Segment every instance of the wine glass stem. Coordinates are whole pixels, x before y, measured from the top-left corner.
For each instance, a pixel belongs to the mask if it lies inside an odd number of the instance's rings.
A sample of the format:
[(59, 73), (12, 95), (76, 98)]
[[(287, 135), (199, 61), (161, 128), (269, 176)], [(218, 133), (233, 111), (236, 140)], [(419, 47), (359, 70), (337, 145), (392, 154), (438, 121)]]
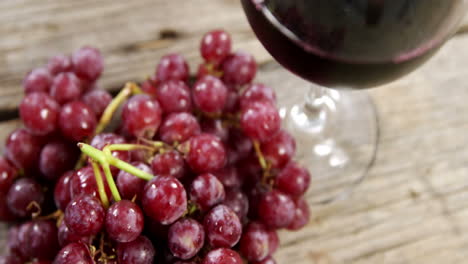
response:
[(306, 138), (312, 136), (313, 134), (314, 140), (323, 140), (331, 129), (335, 126), (331, 116), (336, 115), (336, 99), (332, 93), (336, 91), (323, 87), (315, 85), (312, 85), (305, 96), (305, 101), (301, 104), (293, 106), (290, 112), (289, 122), (290, 122), (291, 129), (299, 133), (305, 133)]
[(326, 104), (325, 103), (329, 96), (328, 93), (327, 88), (321, 87), (323, 86), (318, 86), (312, 85), (309, 90), (306, 96), (304, 107), (304, 110), (308, 112), (308, 118), (313, 119), (311, 120), (320, 118), (321, 113), (325, 110), (326, 106)]

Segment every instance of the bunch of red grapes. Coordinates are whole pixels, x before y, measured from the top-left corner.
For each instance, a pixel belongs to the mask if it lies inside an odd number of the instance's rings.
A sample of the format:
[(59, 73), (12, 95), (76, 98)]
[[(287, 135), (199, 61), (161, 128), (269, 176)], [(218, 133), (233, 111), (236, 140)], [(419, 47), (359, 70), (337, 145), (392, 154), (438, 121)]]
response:
[(274, 264), (273, 255), (279, 246), (278, 229), (299, 230), (309, 222), (309, 208), (303, 197), (311, 181), (308, 171), (292, 159), (295, 153), (295, 141), (281, 126), (274, 91), (268, 86), (253, 82), (258, 66), (250, 54), (232, 51), (230, 34), (216, 29), (203, 37), (200, 49), (204, 62), (200, 65), (196, 78), (191, 78), (187, 62), (181, 55), (171, 54), (163, 57), (158, 64), (154, 75), (140, 85), (128, 82), (114, 99), (107, 91), (97, 89), (96, 83), (103, 70), (103, 59), (99, 51), (91, 47), (81, 48), (70, 56), (54, 56), (45, 67), (32, 70), (24, 79), (25, 95), (18, 110), (25, 127), (13, 131), (6, 141), (4, 156), (0, 158), (0, 220), (9, 223), (8, 253), (0, 258), (1, 264), (32, 263), (79, 264), (98, 263), (140, 264), (160, 263), (181, 264)]

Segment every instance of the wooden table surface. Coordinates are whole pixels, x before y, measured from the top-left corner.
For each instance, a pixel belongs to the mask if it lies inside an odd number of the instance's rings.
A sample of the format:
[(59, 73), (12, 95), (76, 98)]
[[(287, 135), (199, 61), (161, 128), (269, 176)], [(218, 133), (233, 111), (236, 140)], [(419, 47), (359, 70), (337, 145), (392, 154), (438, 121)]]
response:
[[(303, 231), (296, 233), (281, 233), (282, 247), (276, 255), (278, 263), (311, 264), (364, 263), (368, 264), (387, 263), (397, 264), (416, 263), (468, 263), (468, 33), (468, 19), (459, 32), (431, 61), (414, 73), (401, 80), (381, 88), (369, 91), (377, 106), (380, 134), (377, 159), (366, 179), (349, 199), (325, 205), (312, 207), (313, 220)], [(69, 53), (87, 43), (96, 46), (104, 52), (106, 66), (101, 85), (107, 89), (117, 89), (127, 80), (141, 80), (154, 71), (155, 64), (162, 55), (169, 52), (179, 52), (187, 57), (193, 70), (201, 60), (198, 54), (199, 39), (204, 32), (214, 28), (224, 28), (232, 33), (236, 49), (251, 51), (262, 65), (257, 78), (281, 91), (294, 89), (300, 97), (308, 84), (278, 66), (256, 40), (245, 19), (238, 0), (99, 0), (1, 0), (0, 5), (0, 120), (0, 139), (4, 139), (9, 132), (18, 125), (16, 109), (22, 95), (21, 81), (25, 73), (32, 68), (44, 64), (49, 56), (59, 53)], [(0, 236), (4, 238), (4, 230)]]

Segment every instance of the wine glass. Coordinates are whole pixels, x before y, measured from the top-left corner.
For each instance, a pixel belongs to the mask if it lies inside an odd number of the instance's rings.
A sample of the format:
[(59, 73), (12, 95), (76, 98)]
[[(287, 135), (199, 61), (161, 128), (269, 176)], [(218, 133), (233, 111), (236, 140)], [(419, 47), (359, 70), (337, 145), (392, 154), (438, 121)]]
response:
[(375, 107), (367, 93), (355, 90), (378, 86), (392, 81), (409, 73), (426, 61), (456, 32), (468, 6), (468, 0), (241, 0), (248, 20), (258, 38), (273, 57), (287, 69), (306, 80), (314, 83), (305, 97), (305, 101), (284, 106), (280, 111), (288, 128), (298, 141), (298, 153), (306, 162), (314, 177), (314, 182), (311, 187), (312, 203), (323, 203), (347, 196), (357, 184), (361, 182), (376, 157), (378, 136), (378, 127)]

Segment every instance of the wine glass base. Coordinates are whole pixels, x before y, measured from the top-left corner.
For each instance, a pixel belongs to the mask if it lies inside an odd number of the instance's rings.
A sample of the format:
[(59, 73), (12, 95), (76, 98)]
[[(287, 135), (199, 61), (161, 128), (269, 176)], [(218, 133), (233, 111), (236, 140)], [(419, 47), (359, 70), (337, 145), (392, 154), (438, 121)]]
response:
[(376, 157), (378, 136), (378, 124), (375, 106), (367, 92), (343, 90), (344, 91), (327, 90), (326, 94), (315, 100), (321, 100), (320, 107), (311, 109), (309, 104), (286, 106), (282, 108), (285, 125), (290, 133), (297, 139), (297, 160), (311, 171), (312, 183), (307, 195), (310, 202), (315, 204), (326, 203), (348, 197), (356, 186), (363, 180)]

